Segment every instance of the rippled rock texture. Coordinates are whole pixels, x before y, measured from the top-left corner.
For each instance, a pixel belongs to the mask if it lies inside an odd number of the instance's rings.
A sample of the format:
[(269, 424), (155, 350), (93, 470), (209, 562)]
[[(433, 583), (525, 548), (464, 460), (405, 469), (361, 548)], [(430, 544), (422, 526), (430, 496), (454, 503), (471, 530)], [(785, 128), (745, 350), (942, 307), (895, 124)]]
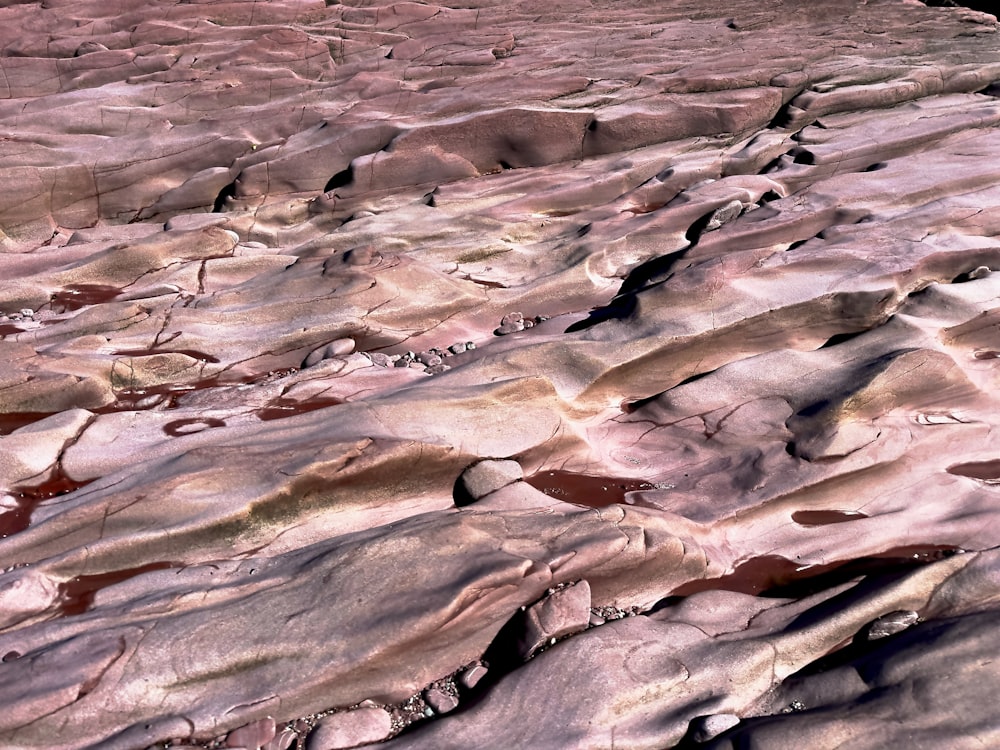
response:
[(1000, 37), (994, 16), (906, 1), (413, 2), (11, 0), (0, 4), (0, 686), (0, 744), (7, 748), (292, 747), (326, 750), (383, 742), (387, 748), (962, 748), (1000, 745), (996, 635), (1000, 619)]

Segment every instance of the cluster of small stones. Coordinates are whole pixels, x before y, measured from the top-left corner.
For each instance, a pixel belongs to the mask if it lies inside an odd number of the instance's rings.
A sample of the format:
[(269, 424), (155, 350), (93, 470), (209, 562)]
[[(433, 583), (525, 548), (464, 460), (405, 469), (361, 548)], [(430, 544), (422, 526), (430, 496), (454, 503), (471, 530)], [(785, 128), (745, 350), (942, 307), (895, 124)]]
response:
[(408, 351), (403, 354), (395, 354), (391, 355), (378, 352), (366, 352), (365, 354), (375, 365), (385, 367), (412, 368), (421, 370), (429, 374), (438, 374), (448, 370), (451, 366), (444, 363), (444, 359), (475, 349), (476, 345), (473, 341), (454, 343), (445, 349), (433, 347), (421, 352)]
[(631, 607), (626, 609), (622, 609), (612, 606), (599, 606), (591, 608), (591, 627), (597, 626), (609, 622), (635, 616), (641, 613), (640, 607)]
[(501, 319), (499, 327), (494, 330), (494, 334), (498, 336), (512, 334), (532, 327), (548, 319), (544, 316), (536, 316), (533, 318), (525, 318), (522, 312), (512, 312), (504, 315)]
[(34, 322), (38, 319), (35, 311), (29, 308), (25, 308), (16, 312), (8, 314), (0, 313), (0, 324), (4, 324), (27, 323)]
[(453, 711), (459, 704), (462, 694), (473, 689), (488, 672), (488, 666), (485, 662), (477, 661), (462, 668), (454, 673), (432, 683), (399, 704), (383, 704), (369, 700), (344, 708), (334, 708), (301, 717), (276, 727), (271, 719), (262, 720), (207, 741), (176, 738), (168, 742), (150, 746), (145, 750), (218, 750), (250, 747), (265, 750), (308, 750), (310, 736), (323, 720), (333, 715), (365, 709), (381, 709), (391, 717), (391, 728), (384, 739), (390, 739), (415, 723)]

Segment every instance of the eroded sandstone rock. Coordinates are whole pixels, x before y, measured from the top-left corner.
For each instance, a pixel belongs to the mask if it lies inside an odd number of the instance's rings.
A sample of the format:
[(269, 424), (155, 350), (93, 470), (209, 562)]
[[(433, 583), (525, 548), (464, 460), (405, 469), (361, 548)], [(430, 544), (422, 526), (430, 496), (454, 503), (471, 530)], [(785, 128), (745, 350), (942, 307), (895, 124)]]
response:
[(896, 0), (854, 2), (429, 3), (228, 2), (175, 4), (7, 3), (0, 9), (0, 703), (0, 744), (14, 748), (268, 747), (429, 747), (661, 748), (696, 739), (711, 747), (997, 745), (987, 693), (998, 675), (988, 654), (998, 606), (998, 372), (1000, 357), (1000, 113), (996, 18), (975, 10)]

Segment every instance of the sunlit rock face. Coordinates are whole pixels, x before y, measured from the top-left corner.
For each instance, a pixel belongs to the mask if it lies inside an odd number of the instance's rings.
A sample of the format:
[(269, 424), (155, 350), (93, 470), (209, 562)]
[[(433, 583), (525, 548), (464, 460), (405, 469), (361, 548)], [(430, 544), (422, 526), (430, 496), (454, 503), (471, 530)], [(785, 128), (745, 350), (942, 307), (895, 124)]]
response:
[(0, 2), (0, 745), (11, 748), (390, 748), (955, 748), (1000, 746), (996, 636), (1000, 615), (1000, 37), (994, 16), (906, 0), (694, 2), (184, 2)]

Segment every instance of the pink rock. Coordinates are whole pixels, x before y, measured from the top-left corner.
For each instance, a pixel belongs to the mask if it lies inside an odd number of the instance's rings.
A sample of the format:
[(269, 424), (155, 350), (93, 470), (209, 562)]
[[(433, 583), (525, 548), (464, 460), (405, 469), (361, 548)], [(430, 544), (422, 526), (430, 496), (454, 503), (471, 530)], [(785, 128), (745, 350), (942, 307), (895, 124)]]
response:
[(558, 590), (528, 608), (525, 614), (525, 631), (520, 644), (520, 649), (523, 656), (528, 657), (541, 648), (552, 643), (558, 639), (587, 629), (590, 623), (591, 593), (589, 583), (585, 580)]
[(307, 742), (307, 750), (340, 750), (380, 741), (388, 737), (392, 730), (391, 714), (380, 708), (359, 708), (353, 710), (334, 714), (322, 719), (310, 735)]
[(226, 739), (226, 747), (244, 747), (251, 750), (255, 750), (269, 743), (276, 737), (276, 724), (273, 718), (267, 717), (230, 732)]

